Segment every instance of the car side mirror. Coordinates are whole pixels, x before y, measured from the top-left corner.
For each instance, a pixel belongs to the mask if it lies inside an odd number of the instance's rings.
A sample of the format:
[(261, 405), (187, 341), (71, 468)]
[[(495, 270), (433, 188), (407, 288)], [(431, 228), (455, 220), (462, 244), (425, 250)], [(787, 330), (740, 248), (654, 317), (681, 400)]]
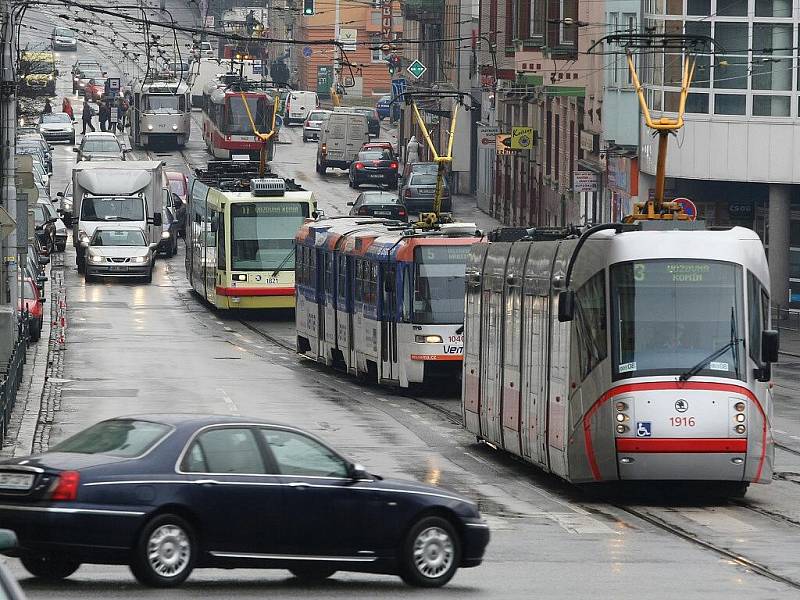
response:
[(775, 330), (765, 330), (762, 332), (761, 349), (761, 359), (763, 363), (774, 363), (778, 362), (779, 356), (779, 332)]
[(18, 545), (17, 535), (12, 530), (6, 529), (0, 529), (0, 552), (3, 552), (16, 549)]
[(38, 259), (39, 264), (41, 265), (45, 265), (49, 264), (50, 260), (50, 258), (46, 256), (40, 256)]
[(355, 481), (365, 479), (370, 479), (369, 473), (366, 470), (364, 466), (356, 463), (350, 465), (349, 472), (350, 478)]
[(559, 293), (558, 300), (558, 318), (559, 322), (569, 322), (574, 319), (575, 307), (575, 294), (574, 290), (564, 290)]
[(153, 225), (157, 226), (161, 226), (163, 222), (162, 215), (160, 212), (158, 212), (153, 214)]
[(347, 202), (347, 206), (354, 206), (355, 203), (351, 201), (349, 202)]

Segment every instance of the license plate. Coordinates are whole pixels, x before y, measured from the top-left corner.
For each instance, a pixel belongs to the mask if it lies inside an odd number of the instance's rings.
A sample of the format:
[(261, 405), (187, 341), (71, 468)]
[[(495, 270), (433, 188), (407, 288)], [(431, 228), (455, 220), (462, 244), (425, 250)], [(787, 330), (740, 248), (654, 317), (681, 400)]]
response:
[(34, 475), (30, 474), (4, 473), (0, 473), (0, 489), (15, 490), (27, 490), (32, 487), (34, 479)]
[(124, 272), (128, 270), (128, 266), (112, 266), (110, 267), (111, 271), (120, 272)]
[(371, 174), (368, 176), (372, 179), (382, 179), (384, 175), (380, 174)]
[(391, 216), (391, 212), (389, 211), (374, 211), (374, 215), (377, 216)]

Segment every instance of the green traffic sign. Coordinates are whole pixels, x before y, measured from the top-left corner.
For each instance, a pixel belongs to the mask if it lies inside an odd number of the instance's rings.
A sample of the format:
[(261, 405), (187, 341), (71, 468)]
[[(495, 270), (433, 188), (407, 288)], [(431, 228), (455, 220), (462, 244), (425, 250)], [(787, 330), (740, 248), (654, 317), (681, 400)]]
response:
[(421, 77), (427, 69), (423, 63), (418, 60), (414, 60), (406, 70), (417, 79)]

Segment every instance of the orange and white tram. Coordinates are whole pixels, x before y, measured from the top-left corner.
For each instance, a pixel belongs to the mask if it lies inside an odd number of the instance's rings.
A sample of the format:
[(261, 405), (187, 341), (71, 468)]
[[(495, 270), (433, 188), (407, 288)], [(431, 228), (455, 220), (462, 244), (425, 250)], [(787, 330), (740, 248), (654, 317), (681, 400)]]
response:
[(520, 241), (479, 243), (473, 247), (467, 267), (463, 412), (465, 427), (479, 437), (569, 481), (652, 480), (715, 481), (715, 489), (734, 495), (743, 494), (750, 483), (770, 483), (773, 465), (771, 363), (778, 359), (778, 335), (770, 329), (768, 267), (761, 240), (753, 231), (739, 227), (711, 231), (683, 221), (666, 226), (646, 221), (636, 225), (601, 225), (579, 235), (530, 232)]

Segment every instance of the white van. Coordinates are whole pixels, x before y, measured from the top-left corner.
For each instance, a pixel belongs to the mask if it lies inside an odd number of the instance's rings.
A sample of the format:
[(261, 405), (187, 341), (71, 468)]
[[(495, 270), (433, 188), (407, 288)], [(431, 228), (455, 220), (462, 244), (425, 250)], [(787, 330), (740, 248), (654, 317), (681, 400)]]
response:
[(319, 108), (320, 103), (316, 92), (306, 91), (292, 91), (287, 96), (285, 108), (286, 124), (290, 125), (297, 122), (301, 123), (304, 122), (309, 112), (314, 109)]
[(344, 112), (335, 112), (330, 114), (328, 120), (323, 123), (319, 138), (316, 165), (317, 173), (324, 174), (328, 167), (336, 167), (347, 170), (358, 154), (363, 144), (370, 141), (367, 117), (363, 114)]

